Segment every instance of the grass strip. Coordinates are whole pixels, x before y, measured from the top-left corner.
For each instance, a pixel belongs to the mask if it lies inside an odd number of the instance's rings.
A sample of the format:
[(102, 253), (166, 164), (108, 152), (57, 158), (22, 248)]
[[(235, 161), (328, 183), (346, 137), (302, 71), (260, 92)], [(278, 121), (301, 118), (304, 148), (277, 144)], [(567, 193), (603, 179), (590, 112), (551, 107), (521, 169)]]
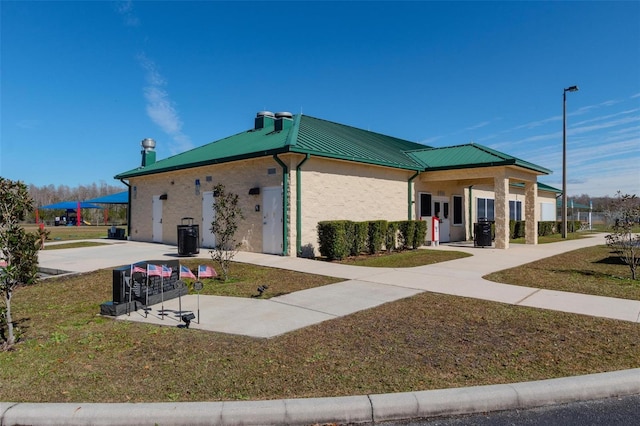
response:
[[(49, 279), (33, 286), (20, 288), (14, 295), (14, 311), (22, 341), (14, 351), (0, 353), (0, 401), (63, 402), (126, 402), (230, 400), (317, 397), (410, 391), (535, 380), (640, 367), (640, 325), (631, 323), (523, 307), (445, 295), (425, 293), (295, 331), (272, 339), (262, 339), (112, 320), (98, 316), (99, 304), (111, 297), (111, 270), (103, 270), (82, 275)], [(245, 281), (253, 287), (267, 278), (261, 277), (259, 282), (254, 278)], [(283, 271), (275, 269), (272, 273), (283, 278)], [(595, 262), (596, 270), (608, 264)], [(531, 273), (546, 269), (542, 264)], [(214, 281), (206, 285), (223, 287)]]

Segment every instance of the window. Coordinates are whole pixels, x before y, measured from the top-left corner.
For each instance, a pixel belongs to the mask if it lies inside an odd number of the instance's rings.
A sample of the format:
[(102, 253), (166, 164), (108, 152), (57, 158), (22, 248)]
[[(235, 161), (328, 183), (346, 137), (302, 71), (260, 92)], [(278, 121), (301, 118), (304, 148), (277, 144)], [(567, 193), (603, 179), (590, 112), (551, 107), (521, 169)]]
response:
[(463, 217), (462, 196), (458, 196), (454, 195), (453, 198), (453, 225), (462, 225), (463, 223)]
[(540, 209), (541, 215), (540, 220), (543, 221), (555, 221), (556, 219), (556, 207), (555, 203), (540, 203)]
[(510, 220), (516, 220), (518, 221), (522, 220), (522, 202), (520, 201), (509, 201), (509, 216)]
[(420, 194), (420, 204), (419, 209), (420, 217), (432, 216), (432, 209), (431, 194), (421, 193)]
[(494, 199), (477, 198), (477, 216), (478, 220), (481, 219), (485, 219), (489, 221), (495, 221), (494, 204)]

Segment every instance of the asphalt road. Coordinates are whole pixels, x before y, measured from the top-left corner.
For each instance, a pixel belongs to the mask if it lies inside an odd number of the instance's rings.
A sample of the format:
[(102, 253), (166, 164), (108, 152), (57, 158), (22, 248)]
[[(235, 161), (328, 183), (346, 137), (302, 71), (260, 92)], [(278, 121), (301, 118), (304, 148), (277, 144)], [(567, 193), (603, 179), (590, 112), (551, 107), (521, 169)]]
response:
[(382, 423), (386, 426), (449, 426), (453, 425), (478, 426), (536, 425), (589, 426), (593, 425), (604, 426), (612, 425), (619, 426), (636, 426), (640, 424), (640, 395), (551, 406), (525, 410), (518, 410), (456, 417), (402, 422)]

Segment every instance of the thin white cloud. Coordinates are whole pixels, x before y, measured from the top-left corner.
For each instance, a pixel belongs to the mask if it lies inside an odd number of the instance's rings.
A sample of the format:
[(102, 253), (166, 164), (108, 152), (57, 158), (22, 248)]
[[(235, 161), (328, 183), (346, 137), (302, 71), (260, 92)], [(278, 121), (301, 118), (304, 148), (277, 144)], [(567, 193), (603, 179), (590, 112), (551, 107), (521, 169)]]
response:
[(527, 123), (523, 125), (520, 125), (509, 130), (510, 132), (511, 130), (530, 129), (535, 128), (546, 124), (550, 122), (558, 121), (562, 120), (562, 115), (558, 115), (552, 117), (540, 120)]
[[(520, 125), (508, 130), (509, 131), (519, 130), (524, 129), (530, 129), (542, 126), (551, 122), (561, 121), (563, 117), (561, 114), (550, 117)], [(598, 104), (587, 106), (582, 107), (574, 111), (567, 113), (567, 117), (575, 116), (584, 114), (592, 110), (602, 107), (606, 107), (616, 105), (622, 101), (616, 100), (607, 100), (609, 101), (604, 101)]]
[(116, 11), (122, 16), (124, 24), (129, 27), (136, 27), (140, 25), (140, 21), (137, 16), (133, 12), (133, 2), (129, 0), (130, 1), (121, 1), (116, 3)]
[(162, 131), (171, 137), (174, 143), (170, 148), (171, 153), (174, 154), (193, 148), (193, 145), (189, 137), (182, 132), (182, 122), (177, 111), (174, 106), (165, 87), (167, 83), (163, 76), (158, 71), (155, 63), (144, 54), (140, 54), (137, 59), (146, 72), (147, 85), (143, 89), (145, 98), (147, 103), (146, 108), (147, 114), (152, 121), (162, 129)]
[(588, 123), (600, 121), (605, 120), (619, 116), (631, 114), (640, 111), (640, 108), (637, 108), (633, 109), (622, 111), (612, 114), (601, 116), (575, 123), (574, 122), (574, 126), (580, 126)]
[(568, 134), (581, 134), (597, 130), (606, 129), (626, 124), (633, 123), (640, 121), (640, 116), (632, 116), (616, 120), (609, 121), (602, 123), (589, 126), (581, 126), (573, 128), (568, 130)]
[(468, 126), (465, 130), (464, 128), (465, 131), (474, 130), (484, 127), (490, 124), (490, 121), (485, 121), (469, 127)]
[[(633, 116), (609, 121), (589, 126), (572, 127), (567, 129), (567, 135), (575, 137), (575, 136), (595, 131), (624, 125), (634, 123), (640, 121), (640, 116)], [(562, 130), (554, 132), (536, 135), (513, 141), (496, 144), (492, 147), (499, 149), (503, 147), (512, 147), (516, 145), (527, 144), (536, 142), (537, 143), (552, 140), (561, 140), (562, 136)]]
[(420, 144), (426, 145), (430, 145), (438, 140), (442, 139), (444, 137), (442, 136), (434, 136), (436, 137), (432, 137), (419, 141)]

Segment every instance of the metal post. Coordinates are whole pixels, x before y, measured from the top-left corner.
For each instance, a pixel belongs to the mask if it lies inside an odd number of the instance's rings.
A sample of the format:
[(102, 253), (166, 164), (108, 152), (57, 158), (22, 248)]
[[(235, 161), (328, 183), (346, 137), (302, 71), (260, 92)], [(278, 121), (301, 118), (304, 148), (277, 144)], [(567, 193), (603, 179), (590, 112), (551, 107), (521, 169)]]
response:
[(562, 230), (561, 234), (562, 238), (567, 238), (567, 175), (566, 152), (566, 91), (574, 92), (579, 90), (577, 86), (570, 86), (572, 87), (565, 88), (563, 92), (563, 154), (562, 167), (563, 171), (562, 194)]
[(562, 210), (561, 214), (562, 218), (562, 225), (561, 238), (567, 238), (567, 188), (566, 165), (566, 94), (567, 88), (563, 92), (563, 130), (562, 173), (563, 178), (562, 183)]

